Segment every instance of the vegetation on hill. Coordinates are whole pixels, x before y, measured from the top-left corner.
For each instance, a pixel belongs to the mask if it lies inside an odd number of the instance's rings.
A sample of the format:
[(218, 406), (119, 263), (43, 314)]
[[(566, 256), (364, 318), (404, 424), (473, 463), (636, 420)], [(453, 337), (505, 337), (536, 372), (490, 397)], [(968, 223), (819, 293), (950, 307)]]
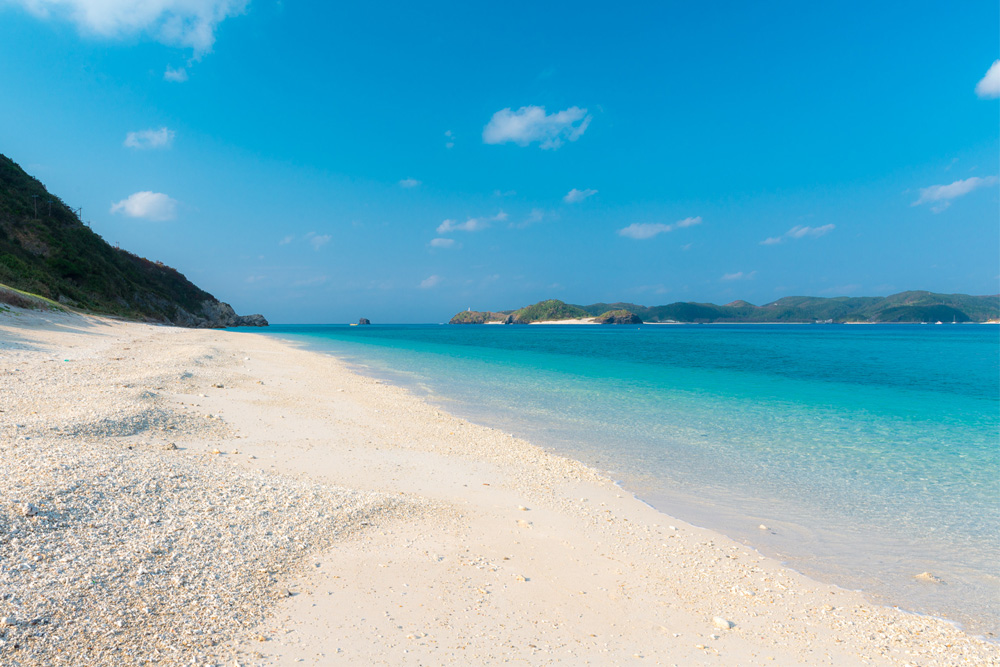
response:
[(239, 318), (229, 307), (189, 281), (175, 269), (111, 246), (82, 222), (70, 208), (6, 156), (0, 155), (0, 283), (68, 305), (90, 311), (138, 319), (169, 322), (189, 326), (231, 326), (245, 324), (267, 324), (263, 317)]
[(503, 313), (484, 311), (474, 311), (468, 310), (459, 312), (450, 320), (449, 324), (483, 324), (491, 322), (505, 322), (508, 316), (507, 314)]
[(844, 323), (965, 322), (984, 322), (1000, 320), (1000, 295), (974, 296), (959, 294), (938, 294), (925, 291), (908, 291), (885, 297), (786, 297), (762, 306), (757, 306), (741, 300), (722, 305), (708, 303), (680, 302), (659, 306), (648, 307), (630, 303), (600, 303), (587, 306), (572, 306), (559, 301), (544, 301), (512, 313), (540, 313), (544, 304), (560, 304), (558, 314), (534, 318), (527, 321), (604, 317), (610, 311), (626, 311), (646, 322), (715, 323), (753, 323), (774, 322), (801, 323), (824, 322)]
[(591, 317), (590, 313), (577, 306), (570, 305), (558, 300), (545, 300), (532, 305), (521, 308), (511, 313), (511, 323), (527, 324), (533, 322), (578, 319)]
[(618, 309), (605, 312), (598, 316), (595, 321), (599, 324), (642, 324), (643, 320), (636, 314), (626, 309)]

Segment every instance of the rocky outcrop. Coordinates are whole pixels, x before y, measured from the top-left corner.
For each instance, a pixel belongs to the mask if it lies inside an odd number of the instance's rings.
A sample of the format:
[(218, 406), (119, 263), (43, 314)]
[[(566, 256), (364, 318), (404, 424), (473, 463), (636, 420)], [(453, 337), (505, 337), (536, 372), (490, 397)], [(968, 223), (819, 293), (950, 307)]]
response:
[(597, 317), (595, 320), (598, 324), (642, 324), (643, 322), (639, 316), (627, 310), (615, 310), (613, 311), (608, 311)]
[(509, 319), (508, 314), (486, 311), (475, 311), (467, 310), (456, 314), (449, 322), (449, 324), (483, 324), (491, 322), (504, 322)]
[(234, 310), (229, 304), (213, 300), (204, 300), (198, 313), (192, 313), (182, 308), (178, 308), (172, 317), (167, 318), (170, 323), (182, 326), (196, 328), (221, 328), (245, 326), (258, 327), (269, 326), (267, 321), (261, 313), (245, 316), (237, 315)]
[(361, 319), (360, 317), (358, 324), (361, 325), (370, 325), (371, 323), (369, 319), (362, 317)]

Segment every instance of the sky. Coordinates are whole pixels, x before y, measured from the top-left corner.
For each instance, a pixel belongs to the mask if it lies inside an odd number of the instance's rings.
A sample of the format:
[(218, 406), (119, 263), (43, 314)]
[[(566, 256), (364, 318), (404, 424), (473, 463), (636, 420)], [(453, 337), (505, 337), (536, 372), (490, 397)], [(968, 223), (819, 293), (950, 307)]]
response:
[(109, 242), (176, 269), (242, 314), (260, 312), (276, 323), (445, 321), (459, 310), (507, 310), (551, 297), (578, 304), (622, 301), (656, 306), (677, 301), (768, 303), (786, 295), (879, 296), (910, 289), (979, 294), (1000, 293), (1000, 8), (994, 0), (956, 2), (794, 2), (467, 3), (327, 3), (281, 0), (0, 0), (0, 151), (46, 185)]

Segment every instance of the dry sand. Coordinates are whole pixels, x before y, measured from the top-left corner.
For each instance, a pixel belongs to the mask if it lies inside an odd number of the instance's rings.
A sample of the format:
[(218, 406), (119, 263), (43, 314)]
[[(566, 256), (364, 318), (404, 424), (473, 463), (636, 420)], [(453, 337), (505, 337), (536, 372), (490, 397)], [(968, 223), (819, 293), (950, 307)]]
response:
[(812, 581), (714, 532), (666, 516), (639, 502), (593, 470), (495, 430), (455, 418), (401, 389), (352, 373), (339, 361), (263, 335), (160, 327), (73, 315), (14, 311), (0, 315), (0, 665), (239, 664), (452, 664), (874, 665), (1000, 665), (998, 646), (968, 636), (946, 623), (869, 604), (861, 595)]

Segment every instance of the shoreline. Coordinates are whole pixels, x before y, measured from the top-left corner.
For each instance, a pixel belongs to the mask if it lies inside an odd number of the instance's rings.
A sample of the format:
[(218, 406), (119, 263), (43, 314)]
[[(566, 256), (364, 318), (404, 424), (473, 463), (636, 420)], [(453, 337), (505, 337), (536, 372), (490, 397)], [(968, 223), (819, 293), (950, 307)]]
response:
[[(303, 350), (286, 341), (238, 332), (183, 330), (81, 316), (0, 313), (0, 350), (17, 370), (0, 376), (0, 400), (13, 444), (3, 452), (31, 463), (52, 453), (95, 466), (108, 455), (129, 457), (165, 480), (183, 468), (194, 491), (229, 478), (247, 490), (243, 500), (213, 506), (222, 526), (239, 518), (260, 499), (252, 484), (272, 485), (278, 495), (307, 489), (335, 512), (309, 521), (334, 521), (334, 533), (314, 523), (307, 537), (294, 532), (298, 507), (256, 516), (291, 541), (262, 535), (253, 559), (274, 562), (265, 594), (214, 606), (220, 620), (237, 615), (241, 622), (203, 619), (201, 627), (219, 625), (214, 644), (193, 633), (179, 655), (143, 630), (154, 621), (138, 607), (115, 635), (89, 647), (63, 641), (61, 661), (87, 649), (90, 664), (112, 664), (109, 655), (92, 652), (130, 643), (170, 665), (202, 658), (245, 664), (290, 664), (301, 658), (320, 664), (332, 657), (349, 664), (475, 662), (516, 658), (540, 665), (558, 659), (619, 662), (645, 658), (677, 664), (1000, 664), (999, 647), (968, 636), (946, 622), (873, 605), (857, 593), (818, 583), (719, 534), (669, 518), (592, 469), (490, 428), (451, 416), (405, 390), (359, 374), (331, 355)], [(49, 632), (64, 633), (72, 613), (55, 609), (77, 589), (55, 579), (43, 560), (18, 573), (4, 569), (0, 558), (0, 582), (27, 608), (23, 577), (49, 585)], [(139, 590), (169, 596), (185, 585), (170, 583), (172, 546), (155, 557), (164, 572), (136, 573), (143, 565), (128, 566), (127, 580), (148, 579), (143, 588), (125, 587), (105, 600), (128, 607)], [(34, 503), (39, 512), (6, 518), (32, 537), (58, 501), (7, 469), (6, 488), (23, 488), (16, 501)], [(15, 656), (25, 664), (57, 664), (53, 646), (41, 638)], [(11, 649), (10, 637), (31, 631), (15, 620), (36, 612), (24, 609), (8, 627), (0, 658)], [(83, 525), (76, 527), (80, 558), (98, 543)], [(149, 530), (126, 516), (125, 549)], [(64, 488), (75, 468), (49, 467), (49, 482)], [(182, 616), (153, 616), (186, 637)], [(206, 579), (197, 593), (208, 600), (223, 589)], [(218, 535), (204, 534), (206, 547), (227, 548)], [(191, 499), (165, 494), (166, 509)], [(83, 390), (90, 398), (86, 406), (70, 399)], [(198, 538), (199, 526), (185, 528)]]

